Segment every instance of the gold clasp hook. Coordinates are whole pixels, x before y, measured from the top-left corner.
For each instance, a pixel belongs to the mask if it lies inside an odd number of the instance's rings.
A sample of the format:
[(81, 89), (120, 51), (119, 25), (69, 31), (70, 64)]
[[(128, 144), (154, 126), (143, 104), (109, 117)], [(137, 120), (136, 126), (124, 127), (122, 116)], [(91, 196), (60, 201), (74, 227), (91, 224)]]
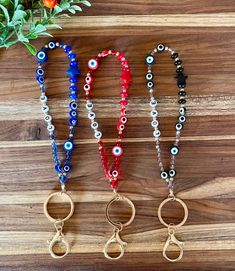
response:
[[(62, 258), (67, 255), (70, 251), (70, 247), (69, 244), (65, 238), (63, 233), (62, 231), (64, 224), (64, 222), (59, 220), (54, 223), (54, 224), (56, 231), (56, 233), (54, 237), (50, 240), (48, 240), (49, 246), (49, 251), (52, 257), (57, 259)], [(65, 246), (65, 251), (63, 254), (59, 255), (54, 252), (54, 246), (57, 244), (61, 244)]]
[[(175, 230), (173, 225), (171, 223), (168, 228), (168, 233), (169, 235), (167, 240), (164, 246), (163, 251), (163, 255), (168, 261), (175, 262), (180, 260), (183, 256), (183, 249), (184, 243), (178, 240), (175, 236)], [(171, 246), (172, 245), (177, 246), (179, 249), (179, 256), (176, 258), (169, 258), (166, 253), (169, 246)]]
[[(105, 257), (112, 260), (116, 260), (120, 258), (124, 255), (125, 250), (124, 249), (124, 245), (127, 245), (127, 243), (122, 240), (119, 235), (119, 232), (122, 231), (118, 228), (114, 228), (114, 232), (110, 239), (107, 242), (104, 247), (104, 253)], [(108, 252), (108, 249), (111, 244), (113, 244), (115, 243), (119, 246), (120, 252), (120, 254), (116, 257), (111, 257)]]

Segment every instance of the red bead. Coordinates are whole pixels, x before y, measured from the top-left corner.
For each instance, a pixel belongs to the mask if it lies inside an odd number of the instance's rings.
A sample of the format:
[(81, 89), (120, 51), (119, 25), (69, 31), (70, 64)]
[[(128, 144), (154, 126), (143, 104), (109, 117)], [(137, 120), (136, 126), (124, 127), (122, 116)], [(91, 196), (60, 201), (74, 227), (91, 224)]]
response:
[(118, 60), (120, 60), (121, 62), (122, 58), (124, 58), (124, 54), (123, 53), (119, 53), (118, 57), (117, 55)]
[(129, 87), (128, 83), (123, 83), (121, 86), (123, 90), (127, 90)]
[(102, 57), (104, 57), (108, 55), (109, 53), (109, 51), (102, 51), (101, 54)]
[(126, 91), (122, 91), (120, 94), (122, 98), (128, 98), (129, 95), (128, 94)]
[(131, 74), (129, 69), (123, 69), (122, 72), (121, 76), (121, 80), (125, 83), (129, 83), (131, 80)]
[(118, 186), (118, 180), (112, 180), (110, 183), (111, 187), (114, 189), (116, 189)]
[(121, 116), (120, 119), (119, 119), (122, 124), (126, 124), (127, 122), (127, 117), (123, 116)]
[(90, 83), (91, 85), (93, 81), (93, 77), (89, 76), (88, 75), (85, 79), (86, 83), (90, 85)]
[(125, 125), (121, 123), (120, 122), (117, 126), (117, 128), (119, 131), (123, 131), (125, 129)]
[(122, 106), (127, 106), (128, 105), (128, 101), (124, 100), (121, 100), (120, 103)]
[(121, 111), (121, 115), (124, 116), (127, 114), (126, 109), (127, 108), (122, 108)]

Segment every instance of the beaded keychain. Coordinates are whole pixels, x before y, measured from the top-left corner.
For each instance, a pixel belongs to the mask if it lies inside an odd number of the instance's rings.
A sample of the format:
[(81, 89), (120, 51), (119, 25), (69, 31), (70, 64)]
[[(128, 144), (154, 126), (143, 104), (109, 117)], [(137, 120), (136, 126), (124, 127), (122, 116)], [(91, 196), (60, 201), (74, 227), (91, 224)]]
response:
[[(99, 151), (101, 158), (106, 177), (108, 178), (110, 185), (113, 190), (114, 196), (106, 206), (106, 218), (109, 223), (114, 227), (114, 232), (110, 239), (107, 242), (104, 248), (104, 253), (105, 257), (112, 260), (116, 260), (120, 258), (124, 255), (124, 246), (126, 243), (121, 240), (119, 234), (125, 226), (131, 224), (135, 216), (135, 208), (133, 203), (126, 197), (117, 193), (119, 183), (120, 173), (120, 158), (123, 153), (123, 150), (121, 146), (121, 142), (123, 137), (123, 132), (125, 128), (127, 121), (126, 111), (128, 104), (127, 97), (128, 99), (128, 90), (131, 79), (130, 68), (129, 70), (128, 62), (125, 58), (123, 53), (120, 53), (115, 51), (110, 50), (99, 53), (97, 57), (89, 60), (88, 63), (88, 67), (89, 69), (86, 77), (84, 86), (86, 102), (86, 108), (88, 111), (88, 117), (91, 122), (91, 127), (94, 131), (94, 135), (98, 142), (99, 146)], [(109, 163), (108, 158), (103, 147), (102, 134), (98, 129), (99, 126), (97, 121), (95, 119), (96, 115), (93, 111), (93, 104), (91, 101), (91, 94), (93, 78), (92, 75), (95, 70), (97, 70), (102, 59), (103, 58), (109, 55), (116, 56), (120, 62), (122, 67), (122, 71), (120, 79), (121, 81), (121, 87), (122, 89), (120, 94), (121, 98), (119, 103), (121, 106), (121, 115), (117, 126), (118, 134), (118, 139), (115, 146), (112, 149), (112, 155), (114, 159), (114, 164)], [(109, 209), (112, 203), (117, 201), (126, 201), (132, 210), (132, 214), (130, 219), (125, 223), (117, 222), (112, 220), (109, 213)], [(115, 243), (119, 246), (120, 254), (116, 257), (111, 257), (108, 252), (108, 249), (111, 243)]]
[[(147, 83), (146, 84), (148, 90), (150, 94), (150, 103), (152, 120), (151, 125), (154, 129), (153, 133), (156, 143), (157, 157), (160, 170), (160, 175), (163, 180), (165, 180), (168, 186), (169, 192), (168, 198), (165, 199), (160, 205), (158, 209), (158, 216), (161, 223), (168, 228), (168, 238), (164, 246), (163, 251), (163, 256), (168, 260), (172, 262), (178, 261), (182, 258), (183, 254), (183, 242), (179, 241), (175, 236), (175, 232), (179, 227), (183, 226), (187, 219), (188, 215), (188, 209), (185, 203), (174, 195), (174, 180), (176, 175), (175, 164), (175, 159), (179, 151), (179, 146), (180, 134), (184, 124), (186, 120), (186, 110), (185, 106), (186, 100), (185, 98), (186, 94), (185, 90), (186, 84), (186, 77), (183, 72), (184, 70), (182, 66), (181, 67), (182, 62), (179, 58), (177, 53), (174, 52), (171, 48), (167, 47), (160, 43), (145, 59), (148, 69), (146, 76)], [(170, 155), (171, 155), (169, 168), (165, 169), (163, 166), (160, 144), (160, 136), (161, 134), (158, 126), (159, 124), (158, 119), (157, 121), (158, 112), (156, 109), (157, 105), (157, 101), (154, 97), (154, 84), (153, 79), (152, 66), (155, 60), (154, 54), (164, 52), (162, 51), (167, 51), (170, 53), (176, 67), (176, 71), (177, 85), (179, 89), (179, 98), (178, 102), (180, 106), (179, 111), (179, 116), (176, 125), (176, 136), (175, 141), (170, 150)], [(177, 202), (183, 206), (184, 212), (184, 218), (179, 224), (167, 223), (163, 220), (162, 215), (162, 209), (165, 204), (169, 202)], [(169, 258), (166, 253), (168, 248), (171, 244), (179, 247), (180, 252), (178, 258)]]
[[(47, 129), (49, 133), (49, 137), (51, 142), (52, 154), (55, 165), (55, 170), (61, 185), (61, 191), (50, 194), (44, 204), (44, 212), (47, 218), (55, 225), (56, 233), (53, 239), (49, 241), (49, 252), (53, 258), (61, 258), (68, 254), (70, 250), (70, 246), (62, 232), (64, 224), (73, 214), (74, 210), (74, 204), (70, 195), (66, 192), (65, 185), (69, 173), (71, 169), (71, 154), (74, 148), (73, 138), (74, 136), (74, 129), (77, 124), (77, 104), (76, 102), (78, 98), (77, 91), (78, 90), (76, 85), (77, 79), (76, 77), (80, 75), (78, 68), (78, 63), (76, 60), (76, 55), (71, 51), (71, 47), (58, 42), (51, 41), (43, 47), (37, 54), (38, 67), (36, 71), (36, 79), (40, 87), (41, 93), (40, 100), (42, 104), (42, 111), (44, 114), (44, 119), (47, 124)], [(69, 77), (70, 86), (69, 88), (70, 92), (69, 97), (70, 101), (69, 106), (69, 138), (64, 142), (65, 158), (64, 163), (61, 162), (58, 156), (56, 137), (54, 133), (55, 127), (52, 123), (52, 117), (49, 113), (49, 108), (47, 104), (47, 97), (45, 91), (45, 73), (42, 66), (48, 59), (47, 52), (48, 49), (52, 50), (58, 48), (62, 48), (67, 55), (70, 62), (69, 67), (66, 73)], [(51, 216), (48, 211), (48, 202), (55, 197), (59, 197), (63, 201), (68, 201), (70, 204), (70, 212), (66, 217), (57, 219)], [(59, 255), (54, 252), (54, 248), (57, 243), (65, 246), (65, 254)]]

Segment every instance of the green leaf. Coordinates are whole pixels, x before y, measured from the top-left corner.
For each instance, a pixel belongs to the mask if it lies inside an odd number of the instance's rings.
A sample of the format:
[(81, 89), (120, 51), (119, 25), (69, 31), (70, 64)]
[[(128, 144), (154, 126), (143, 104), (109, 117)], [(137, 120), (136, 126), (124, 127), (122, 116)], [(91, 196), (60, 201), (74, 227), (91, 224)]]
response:
[(59, 5), (56, 5), (53, 10), (54, 15), (59, 13), (63, 11), (62, 7), (61, 9)]
[(67, 10), (73, 14), (77, 13), (76, 12), (73, 8), (70, 8)]
[(14, 6), (16, 10), (18, 6), (18, 4), (19, 1), (18, 0), (14, 0)]
[(91, 3), (89, 1), (85, 0), (83, 0), (82, 3), (83, 4), (89, 7), (91, 7)]
[(6, 21), (8, 25), (10, 20), (10, 19), (8, 11), (4, 6), (0, 4), (0, 10), (1, 8), (5, 17), (5, 21)]
[(77, 11), (82, 11), (81, 7), (77, 6), (78, 5), (74, 5), (70, 7)]
[(40, 24), (39, 24), (35, 27), (34, 32), (36, 33), (40, 33), (46, 31), (46, 27), (44, 25)]
[(16, 10), (13, 16), (11, 21), (14, 26), (14, 24), (15, 22), (20, 21), (21, 21), (21, 19), (25, 17), (27, 14), (25, 11), (20, 10)]
[(29, 39), (35, 39), (39, 36), (35, 33), (30, 33), (25, 36), (25, 37)]
[(42, 36), (53, 37), (50, 33), (44, 32), (40, 33), (39, 32), (38, 36)]
[(62, 29), (62, 27), (60, 25), (56, 24), (47, 24), (46, 27), (48, 29)]
[(27, 42), (23, 42), (23, 43), (29, 51), (31, 54), (35, 56), (37, 52), (37, 49), (31, 44)]
[(18, 36), (18, 40), (22, 42), (29, 42), (28, 38), (26, 38), (22, 32), (20, 32), (16, 35)]

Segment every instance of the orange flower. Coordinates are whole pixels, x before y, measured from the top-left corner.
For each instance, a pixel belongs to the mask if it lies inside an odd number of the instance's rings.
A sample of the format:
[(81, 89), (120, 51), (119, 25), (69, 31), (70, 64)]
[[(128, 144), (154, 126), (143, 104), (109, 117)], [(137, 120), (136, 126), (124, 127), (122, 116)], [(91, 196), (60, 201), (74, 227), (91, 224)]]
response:
[(44, 6), (51, 9), (55, 7), (57, 3), (57, 0), (43, 0), (43, 2)]

